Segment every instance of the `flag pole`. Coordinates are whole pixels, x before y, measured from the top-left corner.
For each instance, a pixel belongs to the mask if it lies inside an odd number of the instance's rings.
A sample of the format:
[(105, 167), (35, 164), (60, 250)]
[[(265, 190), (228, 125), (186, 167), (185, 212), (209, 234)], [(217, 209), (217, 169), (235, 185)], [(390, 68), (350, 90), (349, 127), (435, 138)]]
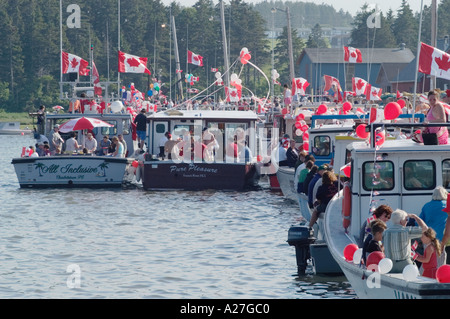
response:
[(418, 35), (417, 54), (416, 63), (415, 78), (414, 93), (413, 108), (412, 113), (413, 115), (412, 119), (414, 122), (414, 118), (416, 106), (417, 84), (418, 72), (420, 55), (421, 47), (421, 30), (422, 26), (423, 8), (423, 0), (421, 0), (420, 14), (419, 27)]
[[(121, 23), (120, 19), (121, 13), (121, 4), (120, 0), (118, 0), (118, 51), (122, 50), (121, 49), (121, 35), (120, 37), (121, 30), (120, 23)], [(120, 73), (118, 70), (118, 95), (120, 100), (120, 81), (121, 83), (120, 77)]]
[(63, 97), (63, 61), (62, 56), (63, 44), (62, 31), (63, 33), (62, 20), (62, 0), (60, 0), (60, 98), (62, 101)]

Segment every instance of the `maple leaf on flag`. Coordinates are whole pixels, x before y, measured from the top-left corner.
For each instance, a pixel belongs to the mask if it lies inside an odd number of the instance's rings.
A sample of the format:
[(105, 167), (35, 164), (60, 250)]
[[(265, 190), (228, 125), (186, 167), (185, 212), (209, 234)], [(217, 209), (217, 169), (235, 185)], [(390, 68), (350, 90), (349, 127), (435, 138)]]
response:
[(74, 59), (69, 63), (71, 63), (71, 67), (74, 69), (76, 69), (76, 67), (77, 67), (79, 63), (76, 58), (72, 58)]
[(129, 66), (134, 67), (138, 67), (142, 64), (136, 59), (134, 58), (130, 58), (126, 60), (128, 61), (127, 62)]
[(435, 58), (435, 60), (440, 69), (444, 71), (448, 71), (450, 68), (450, 57), (448, 56), (443, 56), (439, 58)]
[(365, 86), (365, 81), (362, 80), (362, 79), (359, 79), (358, 83), (357, 81), (357, 89), (360, 90)]

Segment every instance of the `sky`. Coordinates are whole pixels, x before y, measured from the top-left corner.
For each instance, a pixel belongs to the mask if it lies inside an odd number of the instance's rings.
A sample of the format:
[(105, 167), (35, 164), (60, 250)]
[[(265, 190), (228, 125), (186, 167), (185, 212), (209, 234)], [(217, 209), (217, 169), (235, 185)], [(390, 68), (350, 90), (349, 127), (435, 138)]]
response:
[[(353, 15), (366, 3), (369, 4), (376, 4), (383, 13), (386, 13), (389, 9), (393, 9), (394, 13), (401, 7), (402, 0), (301, 0), (301, 2), (309, 2), (319, 4), (323, 4), (321, 3), (332, 5), (337, 11), (341, 9), (348, 12)], [(421, 4), (421, 0), (408, 0), (409, 4), (411, 8), (414, 12), (419, 12)], [(184, 6), (191, 6), (197, 2), (197, 0), (174, 0), (177, 2)], [(261, 0), (245, 0), (245, 2), (250, 3), (258, 3), (263, 1)], [(423, 5), (431, 5), (432, 0), (423, 0)], [(173, 0), (163, 0), (164, 5), (170, 4)], [(289, 0), (294, 2), (296, 0)], [(213, 1), (216, 3), (219, 1)]]

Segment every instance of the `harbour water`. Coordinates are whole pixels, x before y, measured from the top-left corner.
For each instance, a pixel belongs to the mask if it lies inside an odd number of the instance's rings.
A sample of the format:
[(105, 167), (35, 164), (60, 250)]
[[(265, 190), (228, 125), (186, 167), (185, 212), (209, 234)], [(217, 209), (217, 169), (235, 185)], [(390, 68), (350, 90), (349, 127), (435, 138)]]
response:
[(193, 192), (148, 192), (133, 186), (118, 190), (100, 189), (50, 189), (44, 190), (20, 189), (11, 160), (19, 155), (23, 146), (34, 145), (32, 136), (0, 136), (1, 151), (0, 156), (0, 274), (0, 298), (74, 299), (136, 299), (332, 299), (355, 299), (354, 291), (344, 277), (322, 277), (309, 274), (299, 277), (296, 272), (295, 249), (286, 242), (289, 227), (299, 221), (300, 213), (297, 205), (270, 191), (268, 183), (263, 180), (259, 190), (244, 192), (223, 192), (215, 191)]

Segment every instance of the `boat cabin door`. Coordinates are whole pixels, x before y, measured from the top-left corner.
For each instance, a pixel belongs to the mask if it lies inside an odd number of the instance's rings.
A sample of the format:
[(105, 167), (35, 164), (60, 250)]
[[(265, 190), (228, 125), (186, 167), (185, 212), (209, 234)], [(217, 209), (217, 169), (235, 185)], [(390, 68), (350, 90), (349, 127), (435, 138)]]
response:
[(165, 135), (166, 132), (169, 131), (169, 122), (167, 121), (155, 121), (152, 126), (152, 130), (150, 138), (151, 142), (151, 149), (150, 147), (151, 154), (159, 154), (160, 152), (159, 145), (161, 140)]

